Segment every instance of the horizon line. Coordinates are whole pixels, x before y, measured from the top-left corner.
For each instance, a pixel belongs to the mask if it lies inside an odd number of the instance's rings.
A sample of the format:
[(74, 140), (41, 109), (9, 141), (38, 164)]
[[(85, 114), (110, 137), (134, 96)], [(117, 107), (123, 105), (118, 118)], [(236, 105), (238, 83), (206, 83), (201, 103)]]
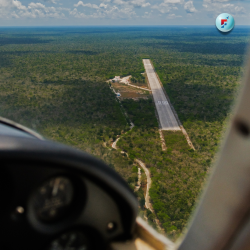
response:
[[(170, 25), (38, 25), (30, 26), (26, 25), (14, 26), (16, 25), (10, 26), (1, 26), (0, 24), (0, 28), (65, 28), (74, 27), (79, 28), (96, 27), (100, 28), (107, 27), (180, 27), (184, 28), (189, 27), (215, 27), (215, 25), (208, 24), (200, 25), (190, 25), (186, 24), (184, 25), (176, 24), (172, 24)], [(242, 27), (250, 27), (250, 25), (238, 25), (233, 28)]]

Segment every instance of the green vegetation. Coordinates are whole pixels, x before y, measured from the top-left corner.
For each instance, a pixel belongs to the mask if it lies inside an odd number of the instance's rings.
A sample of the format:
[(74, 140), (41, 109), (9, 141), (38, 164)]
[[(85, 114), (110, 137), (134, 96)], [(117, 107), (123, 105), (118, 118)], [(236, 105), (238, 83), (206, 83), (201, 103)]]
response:
[(75, 146), (99, 157), (109, 164), (113, 168), (117, 170), (130, 184), (135, 182), (130, 178), (133, 174), (131, 170), (132, 162), (125, 157), (115, 150), (110, 150), (103, 145), (109, 146), (121, 132), (128, 130), (129, 127), (117, 101), (113, 93), (106, 84), (96, 82), (78, 81), (71, 83), (57, 84), (59, 83), (47, 84), (25, 82), (25, 84), (9, 80), (7, 84), (0, 84), (1, 108), (1, 115), (28, 126), (37, 130), (49, 138), (57, 141)]
[[(201, 185), (204, 181), (210, 162), (210, 158), (198, 152), (194, 151), (189, 147), (183, 134), (179, 131), (175, 132), (171, 131), (163, 131), (167, 147), (167, 151), (162, 151), (158, 128), (155, 126), (147, 126), (142, 120), (149, 120), (155, 125), (157, 122), (152, 103), (149, 102), (126, 100), (125, 104), (130, 118), (134, 118), (136, 126), (118, 141), (118, 146), (128, 153), (131, 160), (137, 158), (143, 161), (150, 170), (152, 181), (152, 186), (150, 190), (150, 195), (156, 215), (160, 220), (164, 229), (168, 234), (173, 236), (178, 235), (186, 224), (200, 190)], [(151, 110), (151, 112), (142, 112), (137, 106), (142, 106), (142, 102), (144, 103), (143, 110)], [(141, 119), (135, 119), (136, 115)]]
[[(225, 127), (225, 122), (230, 115), (230, 111), (243, 69), (242, 65), (250, 31), (246, 28), (235, 28), (227, 41), (213, 28), (150, 27), (120, 28), (99, 28), (25, 28), (13, 29), (1, 28), (0, 33), (0, 115), (12, 119), (36, 130), (51, 139), (71, 145), (84, 150), (104, 160), (124, 177), (133, 190), (138, 179), (133, 159), (141, 159), (150, 170), (153, 182), (150, 192), (151, 200), (157, 216), (166, 232), (174, 238), (179, 235), (185, 226), (194, 206), (211, 164), (218, 149), (222, 132)], [(129, 125), (113, 93), (105, 81), (117, 75), (123, 76), (132, 75), (132, 82), (139, 85), (145, 82), (142, 58), (150, 58), (177, 112), (197, 151), (190, 150), (183, 135), (179, 132), (164, 131), (164, 135), (168, 151), (162, 151), (153, 99), (141, 100), (124, 99), (122, 104), (135, 126), (132, 130), (125, 134), (129, 129)], [(156, 215), (144, 210), (143, 190), (140, 190), (137, 194), (142, 213), (146, 212), (150, 223), (154, 223)], [(123, 135), (117, 145), (129, 154), (129, 158), (110, 147), (118, 135)], [(145, 175), (142, 182), (145, 186)]]
[(128, 113), (130, 118), (135, 125), (136, 127), (140, 127), (149, 128), (158, 127), (158, 124), (155, 115), (155, 111), (153, 102), (152, 98), (148, 98), (150, 99), (141, 99), (137, 101), (135, 101), (128, 99), (123, 100), (122, 103), (123, 106)]
[(181, 131), (162, 131), (163, 134), (165, 139), (166, 144), (168, 148), (168, 151), (172, 151), (173, 150), (183, 152), (193, 152), (192, 148), (191, 150), (187, 142), (185, 137)]
[(139, 202), (139, 205), (141, 210), (144, 210), (145, 202), (144, 192), (142, 188), (141, 188), (135, 193), (138, 198)]
[(142, 74), (134, 74), (131, 79), (130, 79), (133, 84), (136, 83), (145, 83), (146, 81), (145, 76)]

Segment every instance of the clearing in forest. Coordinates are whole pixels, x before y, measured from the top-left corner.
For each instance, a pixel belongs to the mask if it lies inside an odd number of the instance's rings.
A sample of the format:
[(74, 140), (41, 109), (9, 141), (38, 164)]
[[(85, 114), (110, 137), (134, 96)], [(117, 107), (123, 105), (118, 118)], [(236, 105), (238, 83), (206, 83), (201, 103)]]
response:
[(111, 82), (112, 86), (115, 90), (115, 91), (120, 93), (121, 95), (120, 99), (132, 99), (136, 100), (140, 98), (147, 99), (148, 99), (149, 93), (149, 91), (135, 88), (131, 86), (123, 84), (124, 83), (115, 82)]

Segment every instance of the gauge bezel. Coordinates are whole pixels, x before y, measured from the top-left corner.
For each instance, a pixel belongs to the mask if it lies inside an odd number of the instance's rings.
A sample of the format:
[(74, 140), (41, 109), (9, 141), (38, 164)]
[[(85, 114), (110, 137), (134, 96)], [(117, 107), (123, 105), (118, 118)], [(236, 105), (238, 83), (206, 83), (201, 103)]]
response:
[[(71, 206), (74, 199), (75, 193), (75, 188), (72, 182), (68, 177), (62, 176), (58, 176), (50, 178), (46, 181), (37, 189), (35, 191), (32, 199), (33, 199), (33, 208), (36, 212), (36, 216), (39, 220), (44, 222), (47, 223), (51, 223), (60, 219), (66, 215)], [(47, 215), (47, 217), (41, 213), (40, 208), (36, 204), (36, 203), (38, 200), (38, 199), (42, 198), (41, 195), (40, 189), (44, 187), (46, 187), (46, 188), (50, 185), (51, 181), (54, 181), (59, 178), (64, 180), (67, 181), (67, 184), (70, 185), (71, 190), (67, 191), (65, 191), (64, 195), (69, 195), (65, 192), (70, 192), (69, 204), (63, 206), (63, 209), (66, 211), (61, 212), (61, 214), (56, 215), (55, 218), (49, 218), (49, 215)], [(60, 211), (60, 206), (58, 210)]]
[[(27, 205), (28, 213), (27, 212), (28, 219), (32, 226), (40, 231), (48, 233), (53, 233), (57, 232), (61, 229), (69, 226), (75, 222), (75, 221), (80, 215), (84, 209), (86, 203), (88, 199), (87, 194), (86, 186), (82, 178), (70, 173), (61, 170), (56, 173), (45, 177), (43, 180), (38, 183), (31, 193), (28, 199)], [(66, 213), (51, 221), (41, 220), (37, 215), (34, 204), (35, 196), (40, 187), (49, 181), (53, 179), (59, 177), (67, 178), (70, 182), (72, 186), (73, 190), (73, 196), (70, 204), (67, 209)]]

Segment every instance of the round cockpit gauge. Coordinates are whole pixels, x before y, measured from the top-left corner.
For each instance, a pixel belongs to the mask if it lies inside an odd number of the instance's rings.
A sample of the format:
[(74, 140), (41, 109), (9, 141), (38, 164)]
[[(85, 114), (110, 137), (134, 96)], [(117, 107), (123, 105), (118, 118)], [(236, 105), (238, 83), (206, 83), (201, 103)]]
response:
[(65, 233), (63, 234), (58, 238), (54, 240), (46, 250), (90, 250), (89, 245), (87, 240), (85, 234), (79, 231), (73, 231), (71, 232)]
[(41, 187), (37, 189), (33, 197), (33, 206), (36, 217), (40, 220), (46, 222), (50, 222), (59, 219), (67, 213), (70, 206), (73, 200), (74, 193), (74, 189), (72, 183), (68, 178), (64, 177), (55, 177), (44, 183)]

